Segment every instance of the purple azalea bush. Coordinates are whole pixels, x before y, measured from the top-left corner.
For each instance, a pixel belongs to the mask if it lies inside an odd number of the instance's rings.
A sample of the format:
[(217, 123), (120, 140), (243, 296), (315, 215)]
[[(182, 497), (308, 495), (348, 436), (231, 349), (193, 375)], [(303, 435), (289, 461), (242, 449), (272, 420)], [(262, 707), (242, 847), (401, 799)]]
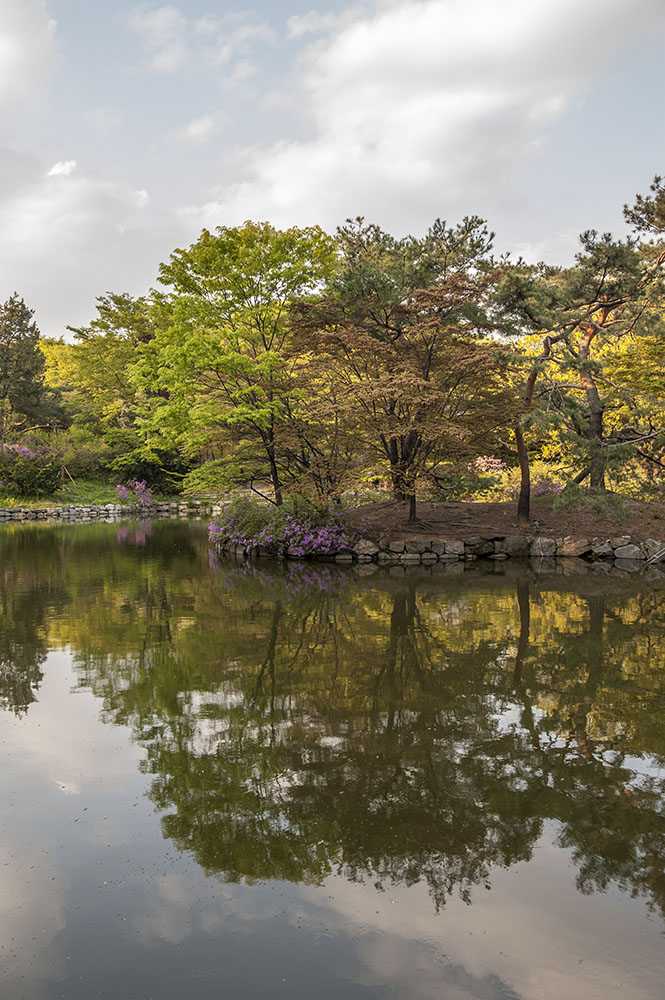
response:
[(536, 482), (532, 487), (532, 496), (537, 497), (553, 495), (557, 495), (561, 493), (564, 488), (564, 484), (553, 480), (549, 477), (545, 477), (536, 481)]
[(329, 507), (325, 511), (304, 514), (287, 511), (279, 508), (260, 508), (248, 501), (230, 505), (225, 512), (212, 521), (209, 528), (209, 541), (218, 549), (230, 544), (237, 544), (245, 547), (260, 546), (274, 553), (287, 553), (293, 556), (302, 557), (319, 554), (330, 554), (351, 549), (360, 537), (358, 529), (348, 523), (343, 511)]
[[(538, 479), (531, 485), (531, 494), (532, 498), (536, 498), (550, 496), (557, 496), (562, 493), (565, 484), (554, 480), (546, 476)], [(516, 499), (519, 495), (520, 489), (519, 485), (511, 488), (511, 496)]]
[(141, 481), (132, 481), (125, 484), (116, 484), (116, 490), (121, 501), (140, 505), (141, 506), (148, 506), (152, 500), (152, 492), (145, 480)]

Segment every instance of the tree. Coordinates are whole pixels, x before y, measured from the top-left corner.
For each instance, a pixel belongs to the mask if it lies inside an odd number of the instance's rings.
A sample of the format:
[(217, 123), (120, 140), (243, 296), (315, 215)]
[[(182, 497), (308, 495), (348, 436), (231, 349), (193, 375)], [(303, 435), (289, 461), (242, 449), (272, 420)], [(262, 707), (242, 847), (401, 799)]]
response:
[[(665, 292), (662, 273), (665, 262), (665, 248), (659, 242), (639, 243), (636, 235), (622, 240), (590, 230), (580, 235), (581, 249), (572, 268), (554, 268), (541, 264), (532, 268), (520, 262), (506, 273), (497, 299), (512, 316), (520, 333), (536, 334), (542, 344), (539, 356), (526, 359), (530, 369), (523, 391), (523, 417), (516, 423), (515, 434), (522, 476), (517, 516), (529, 518), (530, 483), (528, 454), (524, 434), (529, 422), (536, 384), (542, 375), (548, 380), (545, 391), (548, 403), (562, 414), (579, 443), (584, 441), (591, 487), (604, 491), (606, 471), (612, 448), (623, 445), (634, 436), (619, 424), (608, 439), (605, 416), (609, 396), (617, 386), (607, 385), (603, 365), (609, 349), (623, 338), (643, 338), (662, 326), (661, 309)], [(663, 212), (663, 189), (656, 181), (653, 196), (637, 199), (635, 208), (626, 210), (626, 217), (638, 231), (654, 230)], [(630, 384), (620, 388), (630, 393)]]
[(69, 346), (69, 370), (62, 373), (69, 384), (70, 403), (74, 411), (100, 432), (113, 428), (127, 428), (134, 424), (138, 404), (136, 388), (129, 379), (129, 367), (136, 363), (142, 350), (153, 339), (157, 317), (153, 303), (146, 297), (133, 298), (125, 293), (97, 297), (97, 314), (87, 327), (67, 327), (75, 335), (76, 343)]
[(153, 400), (145, 417), (146, 432), (164, 437), (199, 459), (218, 459), (214, 467), (227, 483), (266, 476), (272, 484), (276, 504), (282, 504), (285, 475), (289, 475), (278, 443), (280, 422), (288, 418), (295, 397), (285, 351), (290, 335), (288, 308), (291, 301), (315, 294), (334, 268), (334, 247), (331, 238), (318, 228), (278, 230), (267, 223), (246, 222), (242, 227), (218, 227), (214, 234), (205, 229), (196, 243), (185, 250), (177, 249), (160, 269), (159, 281), (172, 291), (158, 299), (167, 319), (135, 373), (140, 383), (161, 390), (165, 398)]
[(28, 308), (23, 299), (15, 292), (0, 308), (0, 445), (4, 444), (7, 433), (24, 425), (27, 420), (39, 416), (46, 393), (43, 377), (45, 362), (39, 347), (40, 332), (33, 320), (33, 311)]
[(435, 480), (441, 463), (461, 455), (477, 454), (505, 418), (511, 403), (500, 382), (505, 363), (500, 345), (487, 336), (495, 327), (488, 313), (489, 291), (496, 277), (490, 256), (492, 237), (481, 220), (472, 217), (453, 228), (437, 220), (423, 239), (409, 237), (399, 240), (360, 219), (339, 230), (338, 237), (344, 259), (326, 295), (316, 302), (303, 304), (298, 310), (299, 348), (308, 352), (308, 366), (328, 397), (337, 393), (336, 412), (343, 423), (355, 422), (358, 444), (367, 451), (369, 464), (387, 464), (396, 500), (409, 502), (409, 520), (415, 520), (416, 482), (426, 474)]
[(97, 298), (97, 314), (87, 326), (67, 328), (76, 335), (74, 344), (52, 339), (41, 342), (46, 360), (46, 379), (61, 395), (69, 425), (68, 432), (59, 443), (65, 454), (67, 467), (84, 474), (102, 469), (135, 478), (148, 478), (154, 483), (166, 480), (172, 474), (184, 474), (187, 470), (179, 455), (153, 446), (144, 440), (138, 424), (138, 417), (156, 391), (151, 385), (138, 385), (131, 379), (131, 370), (139, 361), (154, 336), (161, 319), (160, 308), (147, 296), (135, 298), (125, 293), (111, 293)]

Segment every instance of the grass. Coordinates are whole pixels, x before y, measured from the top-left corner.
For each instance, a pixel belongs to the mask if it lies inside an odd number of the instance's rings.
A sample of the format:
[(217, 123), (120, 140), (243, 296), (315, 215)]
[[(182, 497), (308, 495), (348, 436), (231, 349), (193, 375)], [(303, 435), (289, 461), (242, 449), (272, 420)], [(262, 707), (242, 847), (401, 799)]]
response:
[[(11, 508), (39, 509), (67, 505), (99, 506), (111, 503), (118, 503), (119, 499), (115, 484), (107, 483), (97, 480), (78, 479), (75, 483), (69, 481), (65, 482), (57, 492), (49, 497), (38, 498), (18, 497), (10, 496), (0, 491), (0, 507)], [(153, 499), (158, 500), (174, 499), (173, 497), (153, 492)]]
[(78, 479), (75, 484), (70, 481), (66, 482), (50, 500), (50, 504), (99, 505), (118, 502), (118, 494), (114, 484), (105, 483), (97, 480), (90, 480)]

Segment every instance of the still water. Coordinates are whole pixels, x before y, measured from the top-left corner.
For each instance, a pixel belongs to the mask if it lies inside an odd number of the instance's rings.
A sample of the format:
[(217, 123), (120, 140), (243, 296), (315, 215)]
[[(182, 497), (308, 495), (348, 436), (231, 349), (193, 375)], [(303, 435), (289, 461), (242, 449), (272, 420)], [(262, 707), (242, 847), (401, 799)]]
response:
[(561, 1000), (651, 1000), (662, 997), (665, 974), (665, 583), (593, 573), (564, 575), (510, 563), (488, 569), (458, 566), (373, 573), (331, 566), (218, 563), (208, 552), (204, 524), (155, 524), (0, 527), (0, 995), (3, 1000), (265, 1000)]

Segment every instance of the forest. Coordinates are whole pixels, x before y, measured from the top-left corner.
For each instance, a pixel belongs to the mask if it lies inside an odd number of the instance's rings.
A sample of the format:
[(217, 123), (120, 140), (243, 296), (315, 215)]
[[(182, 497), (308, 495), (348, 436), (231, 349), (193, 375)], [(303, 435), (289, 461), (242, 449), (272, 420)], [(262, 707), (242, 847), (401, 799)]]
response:
[(574, 263), (566, 268), (498, 255), (487, 223), (474, 215), (453, 224), (436, 219), (424, 237), (395, 237), (363, 219), (349, 220), (332, 235), (317, 227), (278, 229), (264, 221), (206, 231), (187, 249), (175, 249), (159, 269), (156, 287), (140, 297), (112, 291), (98, 297), (95, 318), (56, 339), (41, 336), (29, 306), (16, 291), (0, 308), (0, 505), (25, 502), (26, 497), (103, 496), (118, 485), (140, 482), (165, 494), (222, 494), (241, 486), (279, 507), (301, 497), (315, 505), (343, 499), (394, 498), (416, 519), (416, 498), (515, 500), (520, 517), (529, 518), (532, 498), (551, 494), (567, 502), (620, 495), (647, 500), (661, 497), (665, 467), (665, 182), (657, 175), (648, 191), (623, 208), (629, 234), (621, 238), (589, 229), (581, 235)]

